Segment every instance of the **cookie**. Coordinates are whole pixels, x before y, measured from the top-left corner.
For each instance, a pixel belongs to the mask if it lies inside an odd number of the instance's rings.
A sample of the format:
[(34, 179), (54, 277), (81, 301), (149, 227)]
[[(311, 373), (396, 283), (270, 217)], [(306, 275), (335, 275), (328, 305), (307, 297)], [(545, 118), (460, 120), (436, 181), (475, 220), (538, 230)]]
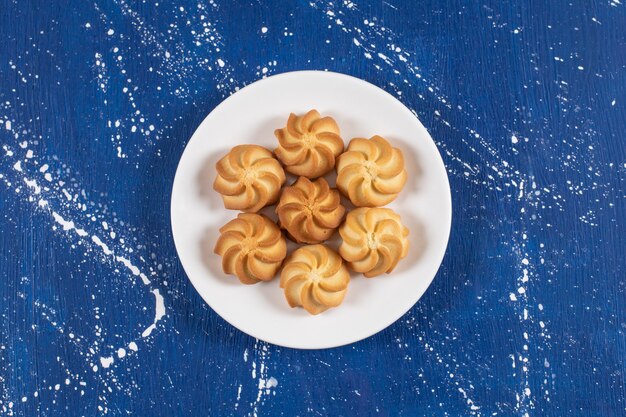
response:
[(270, 151), (260, 146), (254, 145), (239, 145), (234, 148), (215, 165), (218, 173), (213, 185), (213, 189), (222, 195), (224, 206), (228, 209), (240, 210), (253, 213), (268, 205), (273, 204), (278, 200), (281, 187), (286, 178), (283, 168)]
[(302, 307), (311, 314), (316, 315), (321, 313), (332, 307), (340, 306), (346, 294), (350, 279), (349, 273), (341, 258), (337, 253), (323, 245), (318, 245), (303, 246), (292, 253), (286, 262), (281, 273), (280, 285), (284, 290), (288, 304), (292, 307)]
[(346, 151), (339, 156), (337, 163), (337, 187), (356, 207), (374, 207), (383, 206), (394, 200), (405, 185), (407, 178), (407, 174), (404, 164), (403, 154), (399, 149), (392, 147), (382, 136), (374, 136), (370, 139), (356, 138), (351, 140)]
[(237, 276), (243, 284), (252, 284), (273, 279), (277, 273), (286, 255), (286, 241), (277, 225), (266, 216), (249, 213), (240, 213), (237, 218), (230, 221), (220, 229), (220, 236), (217, 241), (214, 252), (222, 257), (222, 266), (224, 273)]
[(409, 231), (402, 223), (400, 216), (392, 210), (387, 208), (358, 208), (348, 213), (345, 221), (339, 229), (340, 236), (343, 240), (339, 248), (339, 252), (343, 259), (347, 261), (348, 267), (356, 272), (360, 272), (369, 278), (385, 273), (392, 272), (400, 260), (407, 256), (409, 245), (408, 237)]
[(286, 127), (274, 131), (280, 145), (275, 150), (275, 154), (284, 166), (286, 171), (295, 175), (310, 178), (316, 178), (329, 172), (335, 167), (335, 158), (343, 152), (344, 146), (337, 123), (330, 117), (321, 117), (317, 110), (311, 110), (301, 117), (292, 113), (289, 117)]
[(322, 242), (330, 238), (342, 221), (346, 209), (341, 205), (339, 193), (336, 189), (330, 187), (325, 178), (319, 178), (313, 182), (304, 177), (300, 177), (294, 184), (284, 189), (276, 209), (280, 224), (296, 242), (313, 244)]

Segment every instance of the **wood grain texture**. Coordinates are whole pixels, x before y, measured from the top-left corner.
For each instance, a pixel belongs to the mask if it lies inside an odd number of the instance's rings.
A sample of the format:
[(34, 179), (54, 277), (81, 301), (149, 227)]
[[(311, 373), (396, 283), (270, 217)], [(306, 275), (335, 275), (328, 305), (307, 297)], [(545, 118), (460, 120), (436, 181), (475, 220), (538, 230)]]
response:
[[(4, 0), (0, 6), (0, 277), (0, 414), (21, 416), (146, 415), (362, 416), (366, 415), (609, 416), (626, 414), (625, 180), (626, 168), (626, 5), (618, 0), (582, 2), (464, 1), (289, 1), (129, 2), (124, 0), (64, 3)], [(229, 94), (263, 76), (298, 69), (326, 69), (351, 74), (385, 88), (415, 112), (437, 142), (448, 170), (453, 194), (453, 229), (447, 254), (436, 280), (421, 301), (398, 322), (374, 337), (346, 347), (321, 351), (299, 351), (272, 346), (239, 333), (210, 310), (192, 288), (176, 258), (169, 225), (169, 196), (176, 165), (188, 139), (207, 113)], [(165, 315), (158, 316), (161, 296)]]

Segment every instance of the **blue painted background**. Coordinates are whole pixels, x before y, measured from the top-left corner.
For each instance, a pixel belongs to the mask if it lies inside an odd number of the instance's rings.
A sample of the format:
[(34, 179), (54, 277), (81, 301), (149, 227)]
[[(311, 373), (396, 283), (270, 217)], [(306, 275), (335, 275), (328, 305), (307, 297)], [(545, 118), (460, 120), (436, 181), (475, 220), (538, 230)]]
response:
[[(304, 1), (80, 1), (0, 1), (0, 413), (4, 415), (81, 416), (108, 415), (399, 416), (626, 416), (626, 225), (626, 5), (623, 0), (526, 2), (522, 1)], [(449, 248), (438, 276), (422, 300), (398, 322), (376, 336), (350, 346), (324, 351), (295, 351), (257, 341), (232, 328), (206, 306), (186, 278), (176, 257), (169, 225), (169, 196), (176, 165), (188, 139), (208, 112), (235, 90), (266, 75), (300, 69), (325, 69), (352, 74), (386, 89), (415, 111), (438, 144), (449, 173), (455, 214)], [(156, 301), (162, 296), (166, 312), (146, 336), (156, 318)]]

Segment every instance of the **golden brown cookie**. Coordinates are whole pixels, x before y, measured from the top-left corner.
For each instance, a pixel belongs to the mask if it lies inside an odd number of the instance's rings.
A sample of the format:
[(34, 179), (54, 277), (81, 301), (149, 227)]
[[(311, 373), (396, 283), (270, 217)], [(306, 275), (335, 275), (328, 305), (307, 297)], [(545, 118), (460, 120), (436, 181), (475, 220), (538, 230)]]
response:
[(268, 218), (262, 215), (246, 213), (240, 213), (237, 218), (230, 221), (219, 230), (221, 234), (216, 244), (214, 252), (222, 257), (222, 269), (227, 274), (236, 275), (243, 284), (254, 284), (260, 281), (268, 281), (274, 278), (286, 255), (286, 241), (277, 225)]
[(278, 200), (281, 187), (286, 178), (283, 168), (270, 151), (260, 146), (254, 145), (239, 145), (234, 148), (216, 164), (218, 174), (212, 187), (221, 194), (226, 208), (251, 212), (256, 212), (266, 206), (274, 203)]
[(291, 307), (301, 306), (311, 314), (316, 315), (331, 307), (335, 307), (341, 304), (345, 296), (350, 279), (349, 273), (340, 256), (331, 249), (319, 244), (317, 245), (303, 246), (295, 251), (287, 260), (281, 273), (280, 286), (284, 288), (287, 301)]
[(276, 209), (280, 226), (285, 229), (294, 240), (299, 243), (320, 243), (330, 238), (340, 224), (346, 209), (341, 205), (339, 193), (336, 189), (331, 189), (324, 178), (319, 178), (313, 182), (304, 177), (300, 177), (294, 184), (284, 189)]
[(356, 138), (351, 140), (346, 151), (339, 156), (337, 163), (337, 179), (336, 184), (339, 190), (357, 207), (373, 207), (386, 205), (395, 199), (407, 181), (407, 173), (404, 166), (403, 154), (399, 149), (392, 147), (382, 136), (374, 136), (370, 139)]
[(402, 223), (399, 215), (389, 208), (358, 208), (348, 213), (345, 223), (338, 229), (343, 241), (339, 248), (339, 252), (350, 268), (357, 272), (362, 272), (368, 278), (393, 271), (399, 260), (407, 256), (409, 245), (408, 237), (409, 231)]
[(275, 154), (285, 167), (285, 170), (295, 175), (311, 178), (316, 178), (325, 174), (332, 170), (335, 165), (335, 158), (344, 150), (344, 143), (340, 136), (340, 130), (334, 119), (330, 117), (321, 117), (317, 110), (312, 110), (302, 116), (298, 116), (292, 113), (288, 119), (286, 127), (274, 131), (280, 146), (275, 150)]

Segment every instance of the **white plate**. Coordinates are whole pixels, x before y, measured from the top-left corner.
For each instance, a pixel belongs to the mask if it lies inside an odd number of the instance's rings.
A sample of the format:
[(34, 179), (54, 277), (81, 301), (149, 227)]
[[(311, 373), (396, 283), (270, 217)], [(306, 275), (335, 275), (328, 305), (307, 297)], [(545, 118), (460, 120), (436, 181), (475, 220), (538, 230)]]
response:
[[(378, 332), (395, 322), (417, 302), (429, 286), (439, 267), (446, 249), (451, 225), (451, 196), (445, 168), (438, 150), (425, 128), (407, 108), (388, 93), (367, 82), (338, 73), (311, 71), (301, 71), (276, 75), (251, 84), (226, 99), (207, 116), (188, 143), (179, 163), (172, 190), (171, 217), (174, 241), (182, 264), (189, 278), (202, 297), (221, 317), (240, 330), (256, 338), (287, 347), (310, 349), (335, 347), (358, 341)], [(400, 262), (393, 273), (370, 279), (354, 274), (343, 305), (313, 317), (300, 308), (292, 309), (287, 304), (277, 278), (270, 282), (248, 286), (240, 284), (236, 277), (222, 274), (220, 257), (212, 252), (220, 227), (236, 216), (238, 212), (225, 209), (219, 195), (210, 188), (216, 175), (215, 163), (235, 145), (249, 143), (261, 145), (273, 150), (277, 144), (273, 131), (283, 126), (291, 112), (302, 113), (314, 108), (337, 119), (346, 145), (352, 137), (370, 137), (379, 133), (403, 151), (408, 171), (408, 182), (398, 198), (389, 206), (398, 212), (409, 229), (410, 249), (408, 256)]]

